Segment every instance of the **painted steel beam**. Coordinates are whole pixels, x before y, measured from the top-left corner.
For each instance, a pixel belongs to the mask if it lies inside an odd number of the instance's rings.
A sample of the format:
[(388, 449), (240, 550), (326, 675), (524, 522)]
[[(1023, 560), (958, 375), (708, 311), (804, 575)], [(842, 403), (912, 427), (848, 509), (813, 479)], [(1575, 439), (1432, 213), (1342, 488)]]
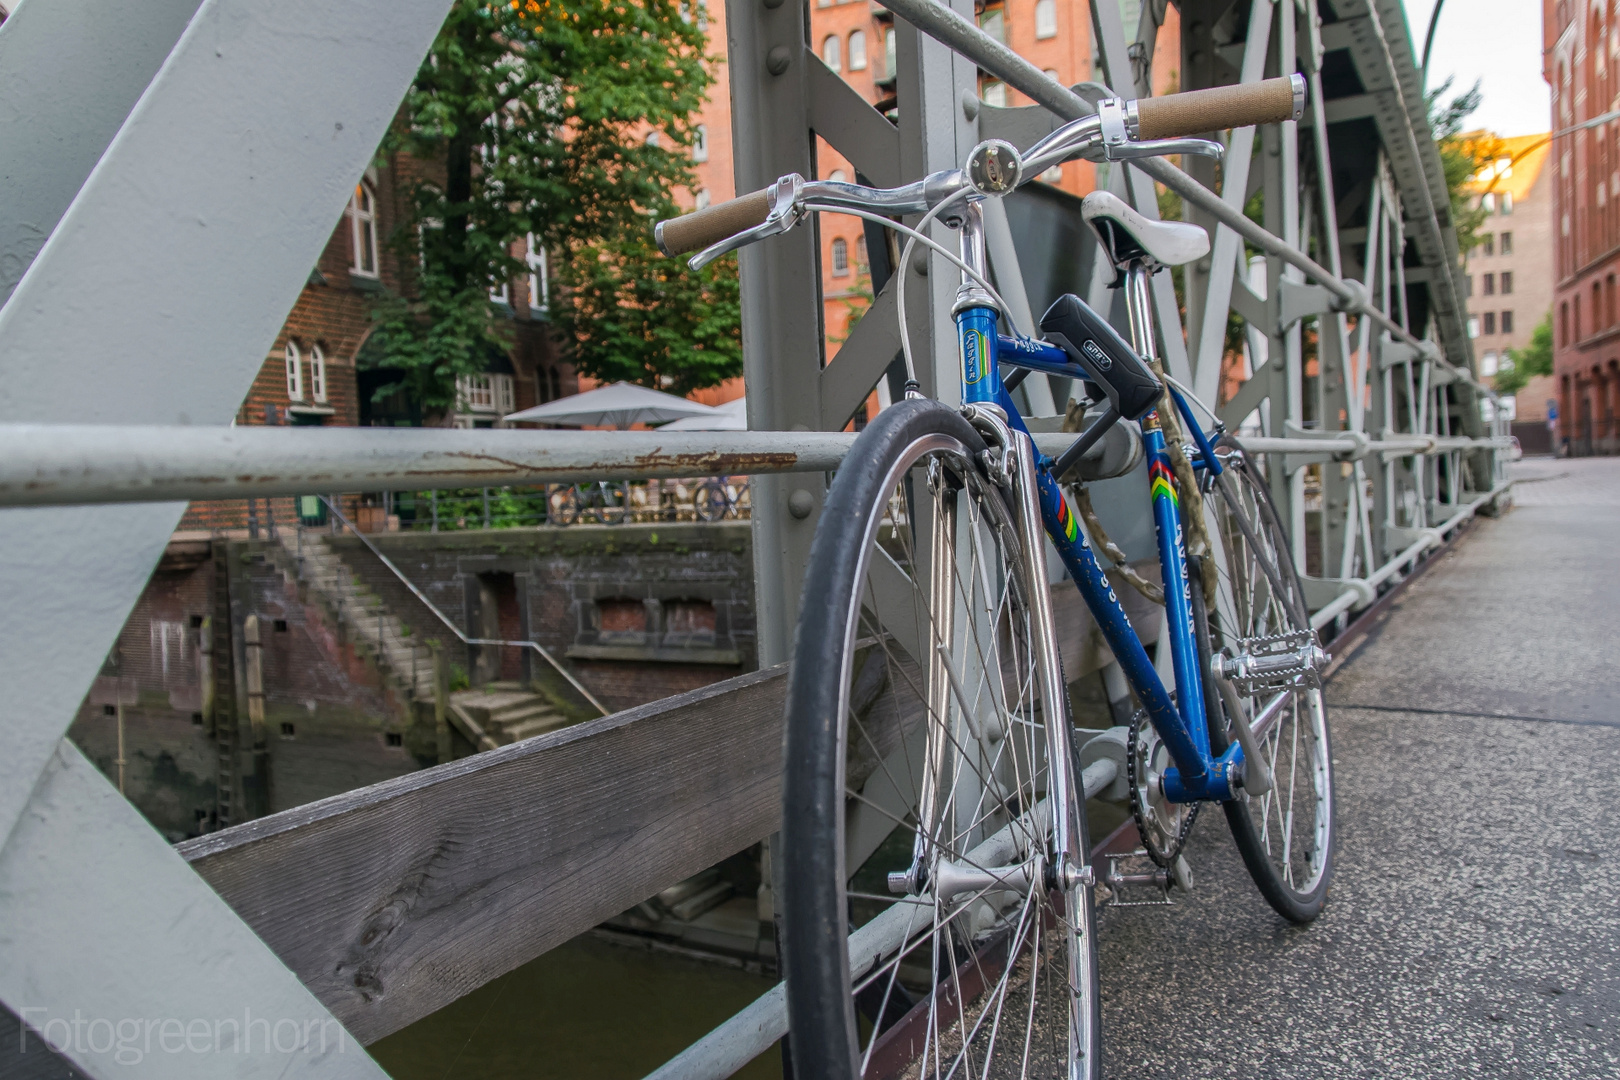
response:
[(0, 115), (0, 239), (0, 308), (7, 300), (196, 11), (200, 0), (151, 0), (137, 5), (121, 0), (52, 0), (18, 7), (0, 28), (0, 102), (11, 103)]
[[(205, 0), (16, 287), (0, 318), (0, 421), (228, 423), (242, 400), (443, 18), (447, 0), (360, 0), (336, 6), (317, 0)], [(207, 890), (185, 891), (193, 875), (135, 812), (103, 814), (53, 833), (49, 860), (32, 845), (59, 789), (46, 770), (65, 753), (61, 738), (157, 560), (184, 506), (161, 503), (93, 512), (76, 509), (9, 510), (0, 515), (0, 593), (29, 616), (0, 628), (0, 676), (9, 688), (0, 716), (0, 928), (4, 1002), (19, 1016), (32, 995), (58, 1002), (89, 999), (100, 986), (117, 987), (123, 1016), (193, 1017), (202, 997), (219, 1013), (293, 999), (302, 989), (286, 969), (246, 963), (258, 940)], [(271, 1051), (243, 1066), (240, 1075), (382, 1075), (362, 1054), (332, 1059)], [(218, 1077), (220, 1061), (207, 1055), (159, 1055), (141, 1076)], [(90, 908), (73, 928), (36, 909), (56, 897), (54, 880), (71, 886)], [(92, 1051), (67, 1055), (94, 1077), (138, 1075)], [(155, 929), (153, 907), (196, 922), (202, 932), (169, 936)], [(121, 940), (162, 944), (127, 968), (136, 951), (97, 953), (88, 942)], [(92, 772), (73, 797), (120, 799)], [(146, 850), (138, 868), (97, 852)], [(181, 905), (145, 899), (185, 897)]]

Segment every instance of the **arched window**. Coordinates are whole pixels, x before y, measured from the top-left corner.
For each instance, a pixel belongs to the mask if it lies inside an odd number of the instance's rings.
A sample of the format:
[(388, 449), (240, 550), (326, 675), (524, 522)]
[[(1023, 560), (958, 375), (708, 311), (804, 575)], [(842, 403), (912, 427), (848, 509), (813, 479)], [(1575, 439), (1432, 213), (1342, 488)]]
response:
[(1056, 0), (1037, 0), (1035, 7), (1035, 26), (1037, 39), (1047, 39), (1057, 36), (1057, 21)]
[(562, 397), (560, 372), (555, 368), (551, 368), (549, 374), (549, 380), (552, 401)]
[(1004, 83), (994, 80), (986, 80), (980, 95), (986, 104), (998, 107), (1005, 107), (1007, 103), (1006, 87)]
[(844, 170), (840, 169), (833, 170), (828, 179), (832, 182), (837, 182), (842, 183), (848, 181), (848, 177)]
[(884, 73), (886, 78), (893, 79), (897, 77), (896, 40), (896, 32), (892, 27), (885, 31), (884, 43), (885, 61)]
[(829, 35), (824, 39), (822, 51), (822, 58), (827, 67), (835, 72), (842, 71), (841, 50), (841, 38), (837, 35)]
[(857, 266), (863, 268), (868, 264), (867, 248), (866, 239), (864, 235), (857, 237), (856, 247), (857, 255)]
[(694, 196), (694, 208), (697, 210), (705, 209), (711, 204), (712, 198), (708, 189), (699, 189)]
[(312, 400), (316, 403), (326, 403), (328, 397), (327, 390), (327, 383), (326, 364), (323, 350), (319, 344), (312, 344), (310, 352), (310, 391)]
[(294, 402), (302, 402), (304, 398), (304, 389), (301, 356), (300, 351), (294, 342), (288, 340), (284, 350), (287, 391), (289, 399)]
[(835, 238), (832, 243), (832, 260), (834, 276), (843, 276), (849, 273), (848, 245), (846, 240), (842, 238)]
[(375, 196), (370, 187), (364, 180), (355, 187), (348, 210), (351, 227), (352, 260), (351, 271), (361, 276), (378, 277), (378, 251)]
[(857, 29), (850, 34), (848, 45), (849, 70), (854, 71), (865, 70), (867, 66), (867, 58), (866, 35), (863, 30)]

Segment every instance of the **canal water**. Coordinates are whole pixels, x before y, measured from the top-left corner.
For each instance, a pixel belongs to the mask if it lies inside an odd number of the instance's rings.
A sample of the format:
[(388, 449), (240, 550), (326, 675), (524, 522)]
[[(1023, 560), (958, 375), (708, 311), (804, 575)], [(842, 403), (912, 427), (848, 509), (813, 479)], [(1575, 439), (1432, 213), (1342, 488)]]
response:
[[(546, 954), (371, 1046), (369, 1051), (394, 1080), (581, 1080), (639, 1080), (773, 986), (775, 979), (674, 954), (615, 944), (585, 935)], [(735, 1074), (745, 1080), (781, 1080), (780, 1057), (773, 1051)]]

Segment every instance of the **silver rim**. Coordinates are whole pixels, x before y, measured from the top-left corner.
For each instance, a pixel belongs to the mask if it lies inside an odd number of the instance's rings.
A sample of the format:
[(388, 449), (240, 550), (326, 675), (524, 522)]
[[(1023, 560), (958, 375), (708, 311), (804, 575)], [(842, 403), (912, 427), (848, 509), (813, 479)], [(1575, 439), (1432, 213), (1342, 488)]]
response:
[[(1269, 715), (1269, 721), (1257, 726), (1256, 735), (1275, 781), (1271, 790), (1259, 797), (1240, 796), (1278, 879), (1292, 892), (1305, 897), (1316, 891), (1326, 870), (1331, 838), (1331, 780), (1324, 710), (1319, 689), (1300, 688), (1239, 698), (1250, 718)], [(1231, 639), (1265, 637), (1305, 628), (1303, 601), (1291, 573), (1278, 574), (1287, 594), (1279, 593), (1261, 560), (1269, 560), (1272, 568), (1288, 566), (1292, 558), (1282, 539), (1269, 526), (1254, 485), (1262, 482), (1245, 468), (1228, 468), (1231, 484), (1205, 500), (1216, 526), (1210, 530), (1218, 579), (1216, 602), (1210, 617), (1214, 648)], [(1233, 515), (1242, 513), (1263, 548), (1257, 552)], [(1235, 506), (1222, 497), (1223, 492), (1235, 498)]]
[[(1026, 574), (1004, 502), (965, 463), (968, 451), (953, 439), (936, 435), (917, 440), (898, 457), (869, 516), (854, 610), (850, 612), (840, 695), (846, 881), (842, 907), (851, 914), (852, 1008), (864, 1076), (965, 1077), (1051, 1075), (1090, 1077), (1093, 995), (1088, 889), (1049, 893), (1043, 883), (1054, 810), (1047, 783), (1040, 687), (1031, 653)], [(936, 502), (929, 496), (929, 479), (947, 470), (968, 488)], [(889, 890), (889, 875), (908, 875), (914, 887), (899, 897)], [(948, 572), (930, 572), (936, 559)]]

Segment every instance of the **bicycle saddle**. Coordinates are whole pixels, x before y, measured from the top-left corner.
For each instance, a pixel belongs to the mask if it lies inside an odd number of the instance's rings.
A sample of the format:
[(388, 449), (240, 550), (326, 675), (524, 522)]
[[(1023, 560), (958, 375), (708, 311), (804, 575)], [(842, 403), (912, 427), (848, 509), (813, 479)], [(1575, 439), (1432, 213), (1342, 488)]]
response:
[(1150, 264), (1149, 269), (1182, 265), (1204, 256), (1210, 249), (1208, 234), (1199, 226), (1185, 222), (1151, 220), (1134, 210), (1112, 193), (1099, 190), (1085, 196), (1082, 206), (1082, 217), (1093, 228), (1115, 267), (1121, 267), (1133, 261), (1141, 260)]

